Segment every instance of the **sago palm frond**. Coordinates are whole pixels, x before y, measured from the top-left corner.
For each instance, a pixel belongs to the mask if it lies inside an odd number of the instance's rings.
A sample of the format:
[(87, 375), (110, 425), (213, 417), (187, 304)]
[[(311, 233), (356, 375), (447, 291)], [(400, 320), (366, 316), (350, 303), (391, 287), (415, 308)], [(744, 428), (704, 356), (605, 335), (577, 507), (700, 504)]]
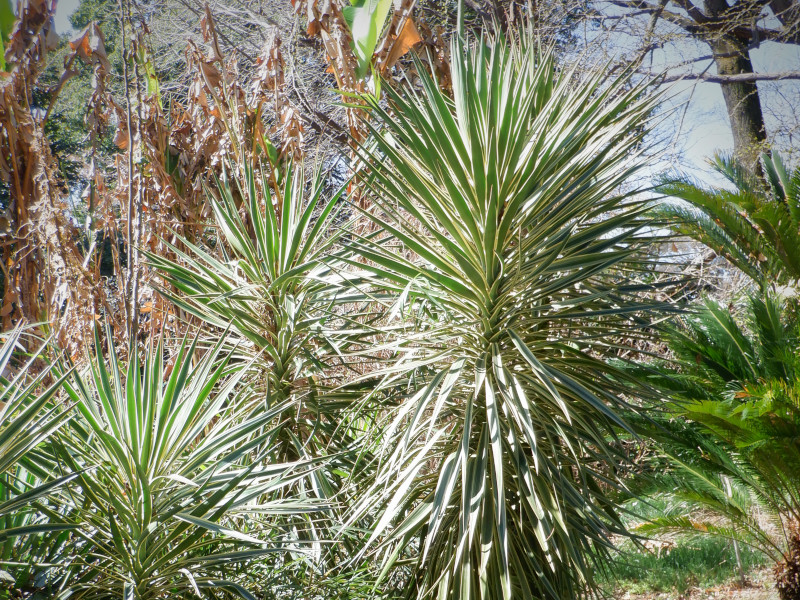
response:
[(533, 44), (500, 39), (471, 48), (456, 40), (452, 50), (453, 98), (441, 91), (434, 80), (422, 74), (422, 91), (402, 96), (389, 90), (391, 111), (373, 103), (372, 142), (360, 151), (374, 208), (367, 214), (387, 237), (355, 240), (353, 266), (371, 274), (373, 288), (395, 292), (398, 298), (398, 317), (417, 327), (390, 345), (398, 360), (385, 379), (385, 423), (371, 435), (376, 447), (375, 478), (351, 513), (349, 524), (375, 517), (366, 550), (381, 554), (386, 573), (396, 563), (413, 565), (407, 596), (423, 598), (578, 598), (592, 588), (593, 557), (605, 556), (611, 534), (624, 531), (607, 491), (617, 484), (614, 469), (627, 458), (611, 440), (625, 426), (614, 408), (622, 404), (603, 357), (614, 354), (616, 335), (640, 335), (652, 306), (638, 294), (648, 288), (629, 278), (644, 268), (638, 249), (644, 204), (618, 190), (642, 165), (638, 152), (655, 99), (642, 100), (643, 88), (597, 73), (581, 78), (558, 67), (552, 53), (537, 51)]
[[(664, 338), (668, 343), (678, 370), (666, 369), (661, 371), (662, 375), (674, 379), (669, 387), (673, 399), (679, 402), (702, 399), (721, 401), (741, 392), (745, 386), (772, 379), (791, 381), (800, 373), (800, 357), (797, 352), (799, 331), (797, 319), (786, 309), (785, 302), (773, 295), (755, 296), (746, 299), (746, 308), (741, 324), (731, 311), (712, 300), (706, 300), (698, 309), (680, 317), (679, 326), (664, 329)], [(684, 382), (686, 387), (675, 385), (678, 380)]]
[[(709, 300), (695, 312), (682, 317), (679, 327), (665, 330), (665, 338), (674, 356), (674, 365), (651, 365), (647, 379), (668, 394), (661, 414), (653, 413), (650, 421), (638, 423), (640, 433), (655, 440), (668, 460), (666, 464), (657, 461), (642, 479), (645, 486), (637, 490), (651, 496), (656, 495), (667, 501), (667, 510), (639, 529), (646, 532), (671, 531), (694, 534), (703, 532), (733, 538), (759, 548), (777, 562), (783, 559), (784, 544), (764, 529), (763, 524), (753, 516), (756, 509), (769, 517), (786, 537), (792, 524), (800, 521), (800, 395), (800, 329), (796, 314), (787, 302), (771, 294), (750, 296), (744, 316), (737, 321), (730, 311)], [(692, 517), (700, 512), (710, 516), (703, 521)]]
[(721, 187), (703, 188), (687, 180), (669, 180), (657, 188), (664, 194), (682, 200), (687, 204), (662, 204), (657, 211), (671, 221), (670, 227), (677, 233), (687, 236), (706, 245), (755, 280), (762, 288), (772, 284), (786, 285), (800, 280), (800, 186), (800, 167), (793, 172), (788, 171), (778, 154), (762, 156), (766, 182), (746, 171), (733, 157), (716, 156), (712, 163), (713, 168), (730, 182), (735, 189), (729, 190)]

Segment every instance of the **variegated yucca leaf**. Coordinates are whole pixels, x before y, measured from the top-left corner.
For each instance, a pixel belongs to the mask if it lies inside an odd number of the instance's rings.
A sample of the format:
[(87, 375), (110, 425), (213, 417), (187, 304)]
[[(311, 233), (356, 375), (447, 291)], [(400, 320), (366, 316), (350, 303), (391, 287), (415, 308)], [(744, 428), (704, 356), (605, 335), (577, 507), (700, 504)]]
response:
[[(44, 385), (52, 373), (42, 356), (43, 347), (30, 353), (14, 371), (11, 364), (14, 351), (22, 349), (21, 340), (22, 328), (18, 327), (5, 335), (0, 351), (0, 478), (0, 517), (23, 508), (68, 480), (71, 476), (59, 477), (38, 468), (37, 458), (34, 454), (37, 447), (59, 429), (69, 417), (69, 404), (60, 405), (56, 398), (65, 375)], [(20, 526), (11, 531), (7, 526), (0, 530), (0, 539), (25, 534), (28, 530)], [(28, 477), (32, 470), (49, 481), (37, 481), (36, 477)], [(36, 366), (39, 373), (31, 376)], [(25, 476), (17, 478), (23, 471)], [(20, 351), (21, 358), (26, 355)]]

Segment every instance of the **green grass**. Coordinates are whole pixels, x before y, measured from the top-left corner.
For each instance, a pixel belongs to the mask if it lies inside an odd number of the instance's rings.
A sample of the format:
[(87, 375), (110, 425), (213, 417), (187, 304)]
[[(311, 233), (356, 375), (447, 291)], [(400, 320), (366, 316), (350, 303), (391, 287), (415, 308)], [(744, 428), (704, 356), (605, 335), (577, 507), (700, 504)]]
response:
[[(739, 577), (733, 545), (730, 541), (718, 538), (702, 537), (689, 540), (677, 540), (673, 548), (662, 550), (660, 557), (653, 552), (638, 548), (629, 542), (625, 543), (611, 568), (611, 572), (600, 576), (608, 593), (614, 590), (638, 594), (671, 592), (683, 594), (692, 587), (708, 588)], [(740, 554), (745, 574), (766, 563), (766, 558), (760, 553), (748, 547), (740, 545)]]

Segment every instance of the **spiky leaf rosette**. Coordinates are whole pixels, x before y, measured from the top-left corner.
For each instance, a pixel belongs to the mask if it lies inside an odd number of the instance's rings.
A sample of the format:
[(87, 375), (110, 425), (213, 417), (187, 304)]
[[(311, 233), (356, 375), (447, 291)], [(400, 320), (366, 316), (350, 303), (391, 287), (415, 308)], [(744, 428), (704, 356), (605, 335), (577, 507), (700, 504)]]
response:
[(221, 244), (214, 250), (196, 245), (184, 238), (178, 238), (187, 251), (170, 246), (176, 259), (148, 253), (149, 261), (167, 284), (159, 290), (183, 310), (211, 325), (224, 329), (230, 325), (233, 333), (244, 338), (255, 351), (261, 353), (275, 398), (285, 399), (300, 380), (319, 371), (324, 360), (322, 349), (328, 346), (323, 331), (336, 290), (331, 284), (330, 268), (320, 262), (320, 258), (336, 243), (341, 231), (333, 227), (331, 222), (336, 213), (339, 191), (327, 199), (323, 197), (325, 185), (321, 172), (316, 172), (308, 186), (302, 165), (274, 173), (279, 180), (270, 186), (267, 171), (245, 164), (242, 180), (220, 182), (216, 193), (208, 196)]
[[(208, 194), (221, 244), (214, 250), (180, 239), (187, 251), (173, 247), (176, 259), (148, 254), (151, 265), (158, 270), (166, 285), (159, 290), (179, 307), (208, 324), (222, 329), (231, 326), (231, 338), (243, 339), (240, 348), (255, 355), (259, 374), (272, 402), (292, 401), (284, 415), (289, 424), (281, 433), (280, 456), (292, 458), (321, 455), (339, 424), (338, 415), (347, 405), (339, 396), (327, 396), (331, 372), (347, 370), (341, 362), (342, 351), (362, 333), (346, 319), (337, 305), (348, 302), (349, 288), (342, 289), (336, 261), (322, 261), (345, 230), (334, 225), (341, 190), (325, 199), (325, 180), (318, 170), (307, 184), (303, 165), (289, 166), (272, 174), (278, 180), (270, 186), (267, 171), (246, 164), (242, 183), (220, 182), (216, 195)], [(335, 484), (318, 478), (315, 486), (328, 496), (334, 493)]]
[(237, 582), (220, 576), (232, 567), (283, 549), (286, 540), (274, 535), (265, 521), (255, 521), (254, 515), (304, 515), (321, 507), (304, 500), (263, 502), (259, 499), (308, 475), (309, 463), (276, 464), (265, 459), (276, 436), (275, 422), (286, 404), (268, 407), (268, 402), (252, 396), (243, 377), (248, 365), (231, 361), (232, 354), (224, 352), (224, 337), (198, 357), (198, 341), (182, 343), (174, 354), (170, 371), (166, 360), (163, 340), (150, 341), (145, 353), (132, 348), (128, 365), (120, 364), (112, 344), (107, 362), (100, 354), (100, 338), (95, 339), (98, 352), (84, 374), (74, 374), (64, 385), (78, 413), (61, 435), (57, 451), (64, 468), (78, 475), (73, 485), (59, 494), (58, 515), (75, 530), (70, 558), (64, 566), (60, 597), (88, 599), (123, 598), (137, 600), (201, 596), (200, 588), (226, 590), (237, 597), (254, 598)]
[(373, 105), (372, 140), (361, 152), (375, 208), (368, 212), (381, 234), (353, 244), (363, 259), (352, 264), (371, 274), (374, 288), (397, 293), (396, 315), (402, 314), (409, 329), (390, 346), (398, 360), (386, 378), (387, 420), (374, 433), (377, 475), (352, 511), (350, 523), (375, 518), (365, 551), (383, 552), (385, 572), (400, 561), (414, 566), (408, 596), (442, 598), (578, 598), (592, 589), (594, 560), (605, 555), (610, 534), (624, 530), (608, 494), (617, 483), (614, 470), (627, 459), (612, 439), (625, 424), (614, 411), (622, 402), (604, 357), (614, 354), (620, 337), (640, 336), (653, 305), (643, 300), (634, 277), (648, 267), (639, 253), (643, 203), (632, 194), (618, 192), (642, 167), (639, 149), (655, 99), (643, 99), (643, 88), (598, 71), (585, 76), (558, 68), (552, 52), (540, 52), (531, 42), (498, 40), (471, 48), (456, 40), (452, 53), (453, 98), (438, 89), (436, 82), (422, 74), (422, 91), (401, 96), (390, 90), (390, 108)]

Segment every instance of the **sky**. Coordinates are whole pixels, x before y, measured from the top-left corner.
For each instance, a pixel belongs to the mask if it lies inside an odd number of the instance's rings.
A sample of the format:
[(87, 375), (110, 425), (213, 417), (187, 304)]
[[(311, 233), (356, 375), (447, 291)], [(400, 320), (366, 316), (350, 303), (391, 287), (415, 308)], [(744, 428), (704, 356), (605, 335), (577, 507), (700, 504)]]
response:
[[(666, 104), (675, 109), (674, 117), (667, 125), (681, 131), (673, 141), (672, 147), (681, 157), (679, 168), (688, 175), (698, 178), (716, 178), (705, 161), (717, 151), (727, 152), (732, 149), (733, 142), (724, 102), (719, 84), (710, 83), (684, 82), (675, 85), (668, 93), (672, 97)], [(800, 70), (800, 46), (767, 42), (750, 52), (756, 72)], [(69, 17), (79, 5), (80, 0), (58, 0), (56, 15), (56, 29), (60, 34), (69, 35), (71, 31)], [(681, 49), (667, 50), (660, 57), (655, 52), (654, 61), (663, 63), (676, 62), (669, 52), (680, 53)], [(762, 105), (765, 98), (762, 87)], [(799, 81), (792, 85), (800, 85)]]
[[(721, 88), (718, 84), (712, 83), (683, 82), (675, 85), (676, 97), (672, 102), (678, 109), (678, 115), (682, 116), (683, 103), (688, 103), (682, 125), (682, 139), (679, 144), (684, 156), (681, 166), (695, 177), (709, 173), (705, 160), (717, 151), (728, 152), (733, 148), (733, 140)], [(794, 70), (800, 70), (800, 46), (768, 42), (751, 51), (751, 58), (755, 72), (776, 72)], [(799, 86), (800, 82), (793, 81), (776, 84), (759, 84), (762, 106), (771, 101), (769, 85), (788, 85)]]
[(68, 34), (72, 31), (69, 17), (77, 8), (79, 6), (80, 0), (58, 0), (55, 18), (56, 29), (59, 34), (63, 35)]

